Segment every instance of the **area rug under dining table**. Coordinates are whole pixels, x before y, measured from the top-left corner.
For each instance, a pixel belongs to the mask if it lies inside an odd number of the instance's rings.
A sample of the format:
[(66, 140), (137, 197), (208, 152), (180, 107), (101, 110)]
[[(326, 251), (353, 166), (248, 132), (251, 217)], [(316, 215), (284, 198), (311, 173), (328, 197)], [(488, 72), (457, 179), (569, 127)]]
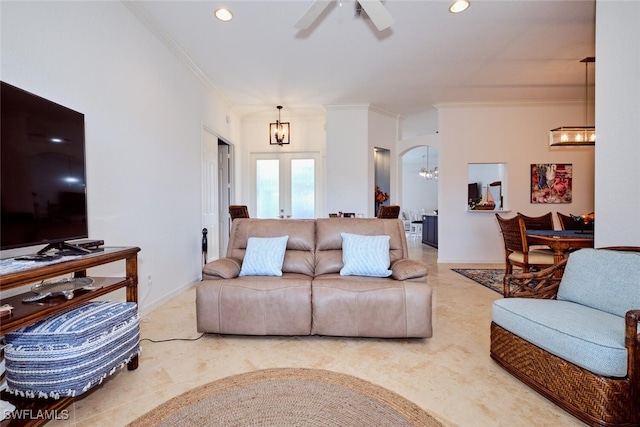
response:
[(505, 269), (480, 269), (458, 268), (452, 268), (451, 270), (464, 276), (498, 293), (503, 294), (503, 280), (505, 273)]
[(394, 392), (364, 380), (348, 375), (325, 370), (296, 368), (275, 368), (256, 371), (227, 377), (196, 388), (168, 401), (131, 423), (130, 427), (153, 426), (322, 426), (370, 426), (374, 425), (440, 427), (445, 425), (418, 406)]

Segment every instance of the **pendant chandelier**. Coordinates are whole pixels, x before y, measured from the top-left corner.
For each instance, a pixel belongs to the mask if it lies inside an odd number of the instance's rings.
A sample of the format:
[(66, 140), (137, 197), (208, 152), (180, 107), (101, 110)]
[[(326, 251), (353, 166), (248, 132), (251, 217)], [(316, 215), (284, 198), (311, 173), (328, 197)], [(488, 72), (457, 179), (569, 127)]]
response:
[(278, 112), (278, 118), (275, 123), (270, 123), (269, 125), (270, 145), (281, 145), (290, 144), (290, 122), (281, 122), (280, 112), (283, 107), (281, 106), (277, 106)]
[(438, 167), (435, 167), (432, 171), (429, 167), (429, 146), (427, 146), (426, 164), (425, 168), (424, 161), (425, 157), (424, 155), (422, 156), (423, 160), (423, 167), (419, 170), (419, 174), (423, 179), (428, 180), (438, 179), (438, 173), (439, 175)]
[(555, 128), (550, 131), (550, 146), (571, 146), (594, 145), (596, 139), (595, 126), (587, 126), (588, 120), (588, 66), (591, 62), (595, 63), (595, 57), (587, 57), (580, 61), (581, 62), (585, 63), (585, 103), (584, 126), (566, 126)]

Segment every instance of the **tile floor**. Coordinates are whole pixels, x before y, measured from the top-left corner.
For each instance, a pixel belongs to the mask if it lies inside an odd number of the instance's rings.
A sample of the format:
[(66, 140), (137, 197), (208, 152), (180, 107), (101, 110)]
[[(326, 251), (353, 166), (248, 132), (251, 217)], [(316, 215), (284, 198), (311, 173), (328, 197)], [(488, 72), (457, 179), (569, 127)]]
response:
[[(134, 371), (120, 370), (92, 392), (69, 407), (70, 420), (50, 422), (49, 426), (123, 426), (172, 397), (198, 386), (227, 376), (265, 368), (284, 367), (300, 367), (326, 369), (353, 375), (383, 386), (411, 400), (449, 425), (476, 427), (503, 426), (507, 427), (564, 426), (581, 426), (585, 425), (533, 391), (500, 368), (489, 356), (490, 305), (500, 295), (450, 270), (454, 267), (501, 267), (497, 265), (457, 265), (437, 264), (437, 251), (409, 238), (411, 257), (425, 261), (430, 267), (429, 283), (434, 290), (434, 337), (423, 340), (394, 340), (326, 337), (253, 337), (207, 335), (196, 341), (175, 341), (163, 343), (143, 342), (139, 368)], [(147, 315), (141, 326), (141, 337), (155, 339), (198, 337), (194, 310), (195, 290), (191, 288)]]

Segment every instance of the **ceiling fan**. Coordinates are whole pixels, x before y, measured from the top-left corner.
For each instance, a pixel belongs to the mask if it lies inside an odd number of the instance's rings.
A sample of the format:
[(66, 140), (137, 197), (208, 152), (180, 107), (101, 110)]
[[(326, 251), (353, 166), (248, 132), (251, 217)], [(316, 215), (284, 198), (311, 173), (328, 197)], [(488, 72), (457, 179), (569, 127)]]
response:
[[(364, 10), (373, 23), (379, 31), (383, 31), (389, 27), (394, 23), (394, 19), (389, 13), (380, 0), (356, 0), (356, 11), (360, 10)], [(296, 28), (301, 29), (305, 29), (309, 28), (325, 9), (333, 0), (315, 0), (308, 10), (303, 16), (295, 25)], [(335, 0), (339, 1), (343, 0)]]

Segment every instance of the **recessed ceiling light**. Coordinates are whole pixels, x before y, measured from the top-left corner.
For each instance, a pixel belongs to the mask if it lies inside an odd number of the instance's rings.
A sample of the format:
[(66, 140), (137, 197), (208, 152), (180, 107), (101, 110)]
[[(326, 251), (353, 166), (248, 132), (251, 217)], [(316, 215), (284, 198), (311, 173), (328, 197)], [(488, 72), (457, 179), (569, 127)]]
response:
[(458, 0), (454, 1), (449, 8), (450, 13), (460, 13), (464, 11), (468, 8), (470, 4), (468, 0)]
[(215, 16), (220, 20), (226, 22), (231, 20), (233, 16), (231, 12), (228, 9), (224, 8), (220, 8), (215, 11)]

